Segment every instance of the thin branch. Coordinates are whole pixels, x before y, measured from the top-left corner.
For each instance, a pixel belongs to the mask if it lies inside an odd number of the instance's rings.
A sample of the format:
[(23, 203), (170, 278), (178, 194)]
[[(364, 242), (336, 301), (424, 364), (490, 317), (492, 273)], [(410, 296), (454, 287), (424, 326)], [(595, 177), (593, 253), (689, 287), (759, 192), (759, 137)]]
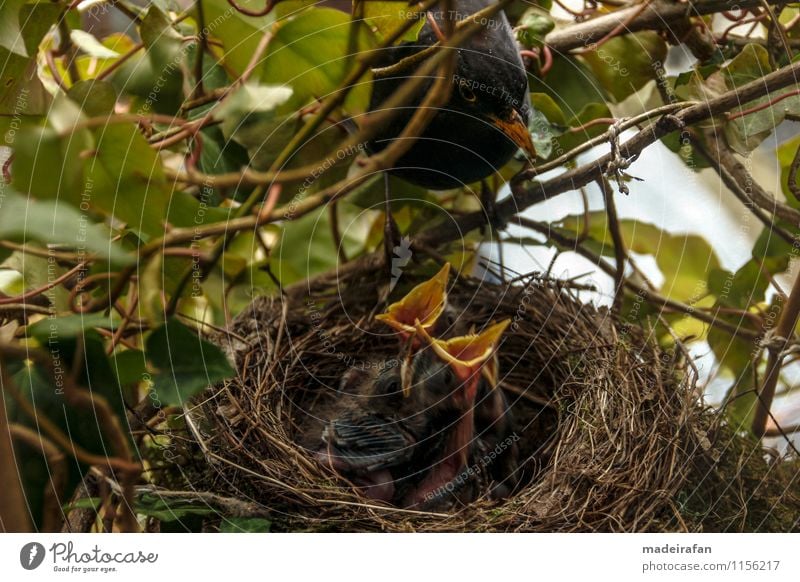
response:
[(22, 485), (14, 451), (6, 407), (5, 396), (10, 388), (11, 378), (7, 371), (6, 363), (0, 357), (0, 413), (0, 489), (2, 493), (0, 497), (0, 532), (28, 532), (32, 530), (32, 526), (25, 495)]
[(711, 154), (723, 172), (719, 173), (729, 188), (739, 190), (756, 206), (783, 220), (796, 227), (800, 225), (800, 211), (779, 200), (756, 182), (746, 167), (736, 157), (733, 151), (719, 132), (708, 130), (705, 133), (711, 147)]
[(800, 314), (800, 275), (797, 275), (788, 299), (781, 312), (780, 318), (774, 332), (775, 340), (769, 348), (766, 372), (763, 384), (758, 394), (758, 405), (755, 410), (752, 425), (753, 434), (762, 438), (765, 434), (766, 425), (774, 397), (786, 349), (797, 325)]
[[(693, 16), (701, 16), (719, 12), (731, 8), (731, 0), (700, 0), (692, 2), (673, 2), (666, 0), (656, 0), (647, 6), (634, 20), (627, 23), (625, 31), (631, 33), (646, 30), (673, 30), (674, 26)], [(545, 37), (545, 44), (556, 52), (565, 53), (573, 49), (584, 47), (606, 36), (629, 19), (631, 14), (641, 10), (641, 6), (637, 5), (632, 7), (622, 9), (553, 31)], [(736, 4), (741, 10), (761, 5), (761, 0), (737, 0)], [(780, 6), (791, 4), (795, 0), (774, 0), (773, 5)]]
[(615, 284), (614, 289), (613, 311), (618, 314), (622, 307), (623, 293), (623, 289), (625, 278), (625, 268), (627, 256), (627, 252), (620, 228), (614, 197), (614, 192), (607, 179), (604, 177), (597, 181), (598, 184), (603, 194), (606, 210), (608, 227), (612, 238), (616, 262), (616, 271), (614, 275)]
[(65, 455), (49, 440), (40, 433), (22, 425), (13, 424), (9, 426), (12, 437), (16, 440), (23, 443), (41, 453), (47, 462), (48, 482), (45, 486), (42, 506), (42, 531), (49, 532), (59, 532), (64, 519), (61, 503), (68, 476), (68, 468)]

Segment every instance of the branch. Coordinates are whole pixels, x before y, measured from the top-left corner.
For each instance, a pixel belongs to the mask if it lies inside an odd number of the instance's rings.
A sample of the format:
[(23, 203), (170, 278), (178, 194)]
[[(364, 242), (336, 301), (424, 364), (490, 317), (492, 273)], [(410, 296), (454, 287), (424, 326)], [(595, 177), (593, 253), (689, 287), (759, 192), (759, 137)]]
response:
[[(643, 10), (640, 4), (553, 31), (545, 37), (545, 44), (555, 51), (565, 53), (573, 49), (589, 47), (621, 27), (625, 34), (646, 30), (670, 30), (692, 16), (701, 16), (731, 9), (732, 0), (705, 0), (685, 3), (656, 0)], [(761, 5), (761, 0), (738, 0), (735, 4), (740, 10)], [(777, 6), (784, 6), (792, 3), (792, 0), (775, 0), (771, 3)]]
[(762, 387), (758, 394), (758, 404), (754, 413), (752, 424), (753, 433), (759, 437), (765, 436), (767, 420), (775, 393), (786, 349), (797, 325), (800, 314), (800, 274), (796, 278), (788, 299), (781, 313), (780, 318), (774, 332), (776, 345), (770, 345), (766, 372)]
[(5, 401), (5, 394), (10, 385), (11, 379), (4, 361), (0, 360), (0, 415), (0, 489), (2, 493), (0, 497), (0, 532), (28, 532), (32, 530), (31, 522), (27, 504), (13, 450), (12, 435), (9, 424)]
[[(628, 160), (637, 156), (647, 147), (666, 135), (685, 126), (701, 122), (776, 90), (797, 83), (800, 72), (800, 62), (789, 65), (752, 82), (704, 102), (689, 105), (671, 115), (664, 116), (657, 122), (639, 132), (619, 147), (620, 154)], [(580, 188), (604, 175), (613, 158), (611, 154), (606, 154), (598, 159), (543, 182), (530, 181), (538, 173), (535, 168), (521, 173), (511, 182), (512, 194), (496, 204), (496, 215), (500, 220), (509, 221), (517, 214), (531, 206), (560, 194)], [(484, 211), (477, 211), (463, 216), (456, 221), (445, 223), (439, 228), (421, 237), (422, 242), (429, 245), (455, 240), (466, 232), (479, 228), (487, 222)]]

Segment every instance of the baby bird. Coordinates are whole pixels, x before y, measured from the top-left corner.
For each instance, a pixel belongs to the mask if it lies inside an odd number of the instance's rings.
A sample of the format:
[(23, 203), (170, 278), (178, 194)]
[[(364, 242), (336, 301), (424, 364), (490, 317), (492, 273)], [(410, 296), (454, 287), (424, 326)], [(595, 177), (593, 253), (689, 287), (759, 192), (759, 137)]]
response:
[[(351, 371), (343, 377), (342, 388), (346, 395), (323, 429), (316, 455), (317, 460), (350, 481), (368, 498), (403, 506), (432, 510), (444, 509), (458, 502), (469, 503), (487, 490), (494, 497), (506, 497), (513, 487), (513, 474), (516, 469), (516, 445), (506, 443), (498, 450), (498, 444), (508, 441), (512, 431), (512, 419), (502, 392), (491, 388), (485, 379), (481, 379), (475, 416), (477, 438), (464, 444), (457, 436), (458, 429), (469, 415), (459, 398), (460, 382), (451, 367), (427, 348), (416, 353), (411, 363), (411, 386), (406, 396), (403, 392), (401, 365), (390, 360), (383, 366), (371, 366), (368, 371)], [(465, 466), (462, 454), (470, 465)]]

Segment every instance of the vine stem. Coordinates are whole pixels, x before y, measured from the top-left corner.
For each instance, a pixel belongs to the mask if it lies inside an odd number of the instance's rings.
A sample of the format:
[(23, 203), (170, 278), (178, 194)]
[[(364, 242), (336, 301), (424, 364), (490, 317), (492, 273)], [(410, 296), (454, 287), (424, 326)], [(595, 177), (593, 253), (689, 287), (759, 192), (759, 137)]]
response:
[(752, 431), (758, 438), (766, 435), (766, 426), (781, 370), (785, 351), (793, 334), (800, 315), (800, 273), (796, 278), (780, 317), (775, 333), (778, 339), (777, 344), (769, 347), (769, 353), (766, 371), (762, 387), (758, 393), (758, 402), (752, 422)]

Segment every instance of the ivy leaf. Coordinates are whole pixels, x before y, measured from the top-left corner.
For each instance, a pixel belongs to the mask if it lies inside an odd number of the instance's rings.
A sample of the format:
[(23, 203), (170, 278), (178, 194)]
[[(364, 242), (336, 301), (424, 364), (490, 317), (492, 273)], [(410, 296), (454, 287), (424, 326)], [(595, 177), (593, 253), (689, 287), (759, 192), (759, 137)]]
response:
[(543, 46), (545, 36), (555, 28), (555, 22), (549, 14), (539, 9), (531, 8), (521, 16), (515, 29), (518, 42), (525, 48), (530, 49)]
[[(247, 16), (231, 8), (227, 0), (202, 0), (209, 35), (222, 44), (223, 49), (215, 49), (221, 61), (237, 76), (242, 74), (247, 67), (265, 31), (275, 22), (277, 11), (273, 10), (270, 14), (260, 17), (253, 17)], [(238, 4), (252, 10), (258, 10), (264, 7), (264, 0), (237, 0)], [(276, 6), (280, 9), (281, 2)]]
[(21, 7), (25, 4), (26, 0), (5, 0), (0, 8), (0, 45), (12, 53), (25, 57), (29, 56), (19, 22), (19, 12)]
[(83, 250), (98, 257), (106, 259), (117, 265), (124, 265), (133, 263), (133, 257), (122, 250), (116, 242), (112, 242), (110, 233), (98, 225), (89, 222), (84, 214), (63, 201), (39, 201), (6, 190), (4, 197), (0, 198), (0, 239), (21, 243), (38, 242), (43, 245), (52, 244), (60, 244), (79, 251)]
[(94, 131), (96, 144), (94, 155), (86, 163), (86, 182), (91, 205), (125, 223), (134, 230), (150, 236), (162, 235), (170, 196), (163, 172), (161, 159), (133, 124), (109, 124)]
[(201, 500), (176, 499), (166, 498), (155, 493), (143, 492), (137, 496), (135, 507), (137, 513), (143, 515), (155, 518), (163, 522), (170, 522), (197, 515), (202, 516), (216, 515), (217, 511)]
[[(783, 192), (790, 204), (796, 207), (800, 204), (800, 200), (797, 199), (789, 187), (789, 175), (791, 165), (800, 147), (800, 135), (786, 141), (777, 148), (777, 156), (781, 171), (780, 181)], [(800, 171), (795, 178), (796, 181), (794, 185), (796, 188), (800, 188)]]
[[(787, 113), (800, 114), (800, 96), (792, 96), (781, 100), (771, 105), (766, 105), (781, 95), (791, 92), (792, 88), (772, 92), (761, 98), (741, 104), (730, 112), (733, 116), (740, 115), (724, 125), (724, 132), (729, 145), (738, 153), (746, 155), (764, 141), (785, 118)], [(715, 96), (761, 78), (772, 70), (767, 49), (759, 44), (749, 44), (724, 67), (701, 81), (696, 74), (691, 82), (695, 87), (695, 95), (703, 99)], [(740, 114), (753, 109), (759, 109), (743, 115)]]
[(67, 93), (68, 97), (81, 108), (85, 115), (92, 117), (107, 116), (112, 114), (117, 100), (117, 95), (113, 86), (110, 82), (93, 79), (81, 80), (71, 86)]
[(663, 39), (655, 32), (645, 31), (612, 38), (601, 46), (581, 56), (587, 62), (595, 77), (615, 101), (619, 102), (643, 87), (648, 82), (656, 78), (656, 68), (653, 63), (662, 63), (666, 60), (667, 46)]
[[(667, 232), (652, 224), (632, 219), (619, 220), (620, 232), (628, 250), (637, 253), (653, 256), (665, 280), (660, 291), (669, 298), (694, 303), (709, 293), (707, 278), (708, 270), (719, 269), (719, 261), (711, 245), (700, 236), (691, 234), (675, 234)], [(605, 211), (589, 212), (589, 238), (596, 243), (593, 250), (605, 256), (613, 256), (613, 243)], [(582, 231), (584, 215), (565, 216), (557, 225), (567, 230), (569, 235), (573, 237)]]
[(86, 54), (96, 58), (109, 59), (117, 58), (121, 55), (103, 44), (91, 34), (87, 32), (77, 29), (70, 31), (70, 37), (74, 44)]
[[(0, 43), (0, 83), (0, 114), (14, 116), (24, 114), (44, 114), (50, 98), (38, 78), (35, 55), (38, 47), (44, 36), (59, 17), (63, 9), (58, 3), (42, 2), (27, 4), (17, 1), (11, 2), (7, 0), (1, 4), (2, 14), (0, 18), (0, 34), (12, 48)], [(24, 42), (24, 52), (20, 53), (19, 38)]]
[(40, 344), (45, 345), (53, 338), (60, 340), (73, 339), (84, 336), (87, 331), (93, 328), (100, 328), (113, 330), (119, 322), (117, 317), (98, 313), (93, 314), (74, 314), (60, 317), (41, 320), (27, 327), (29, 335), (37, 340)]
[[(326, 8), (310, 8), (289, 19), (280, 23), (270, 43), (261, 71), (261, 81), (267, 84), (290, 86), (294, 91), (292, 102), (294, 106), (299, 107), (326, 97), (339, 87), (358, 53), (364, 53), (377, 46), (376, 38), (364, 27), (359, 27), (355, 43), (351, 43), (351, 20), (349, 15), (337, 10)], [(368, 83), (363, 80), (349, 92), (345, 102), (345, 108), (352, 113), (367, 111), (371, 89)]]
[(149, 362), (159, 370), (159, 374), (155, 376), (153, 389), (159, 400), (167, 404), (180, 406), (208, 386), (232, 376), (235, 372), (225, 356), (219, 348), (202, 338), (200, 333), (188, 328), (176, 319), (172, 318), (151, 333), (146, 342), (146, 352)]
[(425, 18), (406, 4), (402, 2), (392, 1), (372, 1), (364, 3), (363, 14), (365, 22), (376, 30), (380, 38), (385, 38), (389, 36), (402, 26), (406, 25), (409, 19), (415, 19), (418, 21), (400, 37), (399, 42), (412, 42), (416, 41), (425, 22)]

